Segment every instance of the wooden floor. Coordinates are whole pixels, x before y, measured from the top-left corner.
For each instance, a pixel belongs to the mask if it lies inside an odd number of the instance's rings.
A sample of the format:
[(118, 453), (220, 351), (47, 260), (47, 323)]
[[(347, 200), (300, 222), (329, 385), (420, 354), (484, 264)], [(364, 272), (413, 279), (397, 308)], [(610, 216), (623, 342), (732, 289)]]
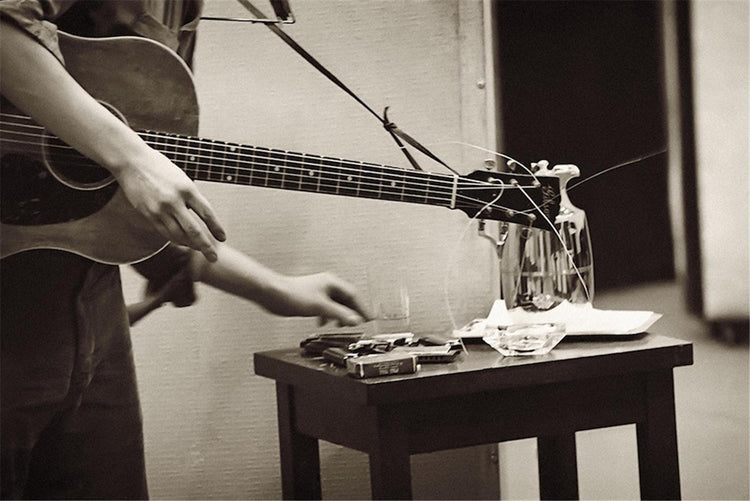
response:
[[(664, 315), (651, 330), (658, 333), (692, 341), (694, 345), (694, 366), (675, 369), (675, 390), (683, 499), (709, 499), (714, 500), (749, 499), (748, 482), (750, 475), (749, 457), (750, 439), (748, 435), (749, 419), (749, 380), (747, 336), (738, 345), (712, 336), (710, 327), (698, 319), (685, 313), (683, 291), (676, 283), (663, 283), (605, 292), (597, 295), (594, 302), (598, 309), (642, 309), (656, 311)], [(591, 498), (609, 497), (603, 492), (584, 492), (583, 485), (581, 495)], [(618, 438), (614, 434), (611, 446), (616, 448)], [(581, 483), (592, 483), (585, 478)]]
[[(636, 286), (596, 293), (593, 305), (599, 309), (655, 311), (664, 315), (649, 331), (694, 342), (694, 365), (675, 369), (675, 391), (682, 498), (692, 500), (750, 500), (748, 489), (749, 467), (749, 395), (748, 343), (734, 344), (712, 337), (710, 326), (685, 312), (683, 290), (678, 284), (669, 282)], [(580, 498), (586, 500), (619, 500), (639, 498), (635, 425), (617, 427), (576, 433)], [(502, 446), (500, 467), (501, 499), (539, 499), (538, 483), (536, 477), (536, 440), (525, 440)]]

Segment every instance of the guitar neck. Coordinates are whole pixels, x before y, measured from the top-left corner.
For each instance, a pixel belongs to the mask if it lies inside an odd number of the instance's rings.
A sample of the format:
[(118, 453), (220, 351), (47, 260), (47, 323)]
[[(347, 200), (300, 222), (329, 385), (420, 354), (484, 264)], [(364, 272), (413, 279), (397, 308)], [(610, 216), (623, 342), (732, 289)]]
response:
[(457, 180), (455, 176), (408, 170), (370, 163), (243, 145), (235, 143), (150, 131), (139, 134), (153, 148), (163, 153), (195, 180), (365, 198), (402, 202), (418, 203), (454, 208)]

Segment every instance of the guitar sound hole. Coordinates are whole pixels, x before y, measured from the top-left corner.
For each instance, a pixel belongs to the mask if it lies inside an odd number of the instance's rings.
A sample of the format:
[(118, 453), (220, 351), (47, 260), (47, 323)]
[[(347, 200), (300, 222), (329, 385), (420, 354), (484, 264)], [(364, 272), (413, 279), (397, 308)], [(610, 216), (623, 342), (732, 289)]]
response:
[(101, 167), (66, 144), (56, 137), (47, 137), (45, 141), (45, 159), (51, 171), (60, 181), (72, 187), (82, 189), (97, 188), (107, 184), (113, 179), (111, 174), (108, 170)]
[[(77, 189), (97, 189), (113, 182), (114, 178), (111, 173), (83, 155), (53, 135), (46, 134), (43, 138), (43, 150), (46, 163), (50, 171), (60, 182)], [(127, 124), (125, 117), (114, 107), (103, 101), (99, 101), (103, 106), (120, 120)]]
[(94, 190), (81, 190), (72, 188), (58, 181), (56, 177), (52, 176), (41, 162), (21, 154), (4, 154), (0, 159), (0, 219), (3, 224), (18, 225), (37, 225), (61, 223), (79, 219), (93, 214), (105, 206), (114, 195), (118, 187), (117, 183), (112, 183), (100, 189)]

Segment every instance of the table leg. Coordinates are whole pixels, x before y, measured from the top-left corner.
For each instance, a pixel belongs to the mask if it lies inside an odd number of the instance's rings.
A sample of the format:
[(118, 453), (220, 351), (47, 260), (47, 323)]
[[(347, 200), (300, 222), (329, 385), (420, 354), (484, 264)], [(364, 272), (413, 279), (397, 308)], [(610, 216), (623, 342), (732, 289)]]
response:
[(675, 416), (673, 374), (671, 369), (658, 372), (650, 373), (647, 377), (645, 393), (646, 403), (646, 421), (636, 423), (641, 499), (681, 499), (679, 472), (676, 425)]
[(318, 439), (298, 433), (295, 428), (294, 407), (294, 388), (289, 385), (276, 382), (278, 426), (279, 431), (280, 455), (283, 499), (321, 499), (320, 463), (318, 443)]
[(404, 418), (396, 407), (385, 407), (377, 409), (377, 425), (372, 447), (369, 453), (372, 499), (399, 499), (403, 500), (412, 499), (410, 456)]
[(540, 499), (568, 499), (572, 500), (579, 499), (577, 472), (577, 464), (575, 432), (549, 436), (541, 436), (537, 438), (540, 494)]

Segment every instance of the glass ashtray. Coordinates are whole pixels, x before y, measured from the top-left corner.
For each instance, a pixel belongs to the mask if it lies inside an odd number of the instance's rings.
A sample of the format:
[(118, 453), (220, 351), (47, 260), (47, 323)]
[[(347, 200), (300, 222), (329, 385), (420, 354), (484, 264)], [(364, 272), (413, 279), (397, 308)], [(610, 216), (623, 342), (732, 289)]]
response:
[(536, 323), (532, 324), (520, 324), (508, 326), (502, 326), (484, 335), (483, 340), (493, 348), (505, 356), (519, 356), (542, 355), (549, 353), (566, 335), (565, 324), (559, 323)]

